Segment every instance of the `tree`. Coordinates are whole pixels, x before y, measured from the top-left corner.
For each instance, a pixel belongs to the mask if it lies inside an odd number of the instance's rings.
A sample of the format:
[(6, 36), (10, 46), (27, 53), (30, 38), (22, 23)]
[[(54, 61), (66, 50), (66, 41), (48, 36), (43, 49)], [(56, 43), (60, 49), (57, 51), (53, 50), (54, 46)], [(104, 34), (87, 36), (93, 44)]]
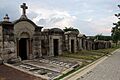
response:
[(107, 41), (112, 40), (111, 37), (112, 36), (105, 36), (101, 34), (97, 34), (94, 38), (94, 39)]
[(68, 27), (70, 28), (65, 27), (65, 29), (63, 29), (65, 32), (70, 31), (74, 31), (79, 33), (79, 30), (77, 29), (72, 28), (74, 27)]
[[(111, 34), (113, 42), (117, 43), (116, 44), (117, 47), (117, 44), (120, 39), (120, 13), (114, 15), (118, 18), (118, 22), (117, 23), (113, 23), (114, 27), (113, 26), (111, 31), (113, 33)], [(120, 5), (117, 6), (120, 8)]]

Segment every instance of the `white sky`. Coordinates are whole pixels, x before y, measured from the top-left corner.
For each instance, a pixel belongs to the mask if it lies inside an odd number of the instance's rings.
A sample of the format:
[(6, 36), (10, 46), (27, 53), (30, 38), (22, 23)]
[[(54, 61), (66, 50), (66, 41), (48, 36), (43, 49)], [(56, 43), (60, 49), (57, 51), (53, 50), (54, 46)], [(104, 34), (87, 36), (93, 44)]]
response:
[(21, 12), (20, 5), (25, 2), (27, 4), (28, 8), (27, 12), (27, 16), (38, 25), (42, 25), (45, 28), (57, 27), (62, 29), (65, 27), (73, 27), (79, 29), (81, 33), (83, 33), (87, 35), (95, 35), (103, 33), (101, 34), (105, 35), (111, 35), (111, 29), (113, 26), (112, 24), (117, 21), (117, 18), (113, 16), (115, 15), (113, 14), (120, 12), (120, 10), (117, 6), (119, 3), (120, 5), (120, 0), (25, 0), (0, 0), (0, 20), (3, 20), (4, 15), (7, 13), (9, 16), (11, 21), (13, 21), (21, 17)]

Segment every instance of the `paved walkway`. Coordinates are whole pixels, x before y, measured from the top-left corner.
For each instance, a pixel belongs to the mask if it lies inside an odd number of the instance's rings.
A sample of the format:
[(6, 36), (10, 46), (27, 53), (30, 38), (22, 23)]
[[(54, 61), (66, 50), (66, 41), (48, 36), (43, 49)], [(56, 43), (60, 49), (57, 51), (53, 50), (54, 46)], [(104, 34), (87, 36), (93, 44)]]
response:
[(120, 80), (120, 50), (117, 51), (111, 56), (99, 64), (94, 68), (86, 74), (77, 79), (78, 80)]
[(15, 69), (8, 67), (4, 65), (0, 65), (0, 80), (43, 80), (39, 78), (37, 78), (34, 76), (28, 74)]

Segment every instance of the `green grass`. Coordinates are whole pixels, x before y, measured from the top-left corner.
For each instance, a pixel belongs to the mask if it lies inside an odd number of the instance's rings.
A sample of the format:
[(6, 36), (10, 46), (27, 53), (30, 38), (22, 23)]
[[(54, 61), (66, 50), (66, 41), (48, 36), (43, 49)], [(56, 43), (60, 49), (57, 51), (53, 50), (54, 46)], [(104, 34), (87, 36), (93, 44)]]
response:
[(73, 58), (82, 59), (83, 62), (81, 63), (83, 64), (75, 68), (67, 73), (62, 75), (59, 77), (53, 80), (59, 80), (72, 73), (76, 71), (89, 64), (91, 63), (86, 61), (89, 60), (94, 61), (104, 56), (106, 56), (110, 54), (112, 54), (110, 53), (117, 49), (118, 48), (108, 48), (110, 49), (105, 49), (93, 50), (89, 51), (85, 50), (80, 51), (76, 53), (70, 53), (66, 52), (60, 56), (64, 57)]
[(62, 75), (59, 77), (53, 80), (59, 80), (72, 73), (76, 71), (89, 64), (88, 62), (84, 61), (80, 67), (80, 65), (75, 68), (67, 73)]
[(72, 73), (80, 69), (82, 67), (80, 66), (77, 67), (67, 73), (62, 75), (59, 77), (53, 80), (59, 80)]
[(61, 55), (63, 57), (75, 58), (85, 60), (92, 60), (93, 61), (101, 57), (109, 54), (117, 48), (108, 48), (110, 49), (105, 49), (93, 50), (89, 51), (85, 50), (80, 51), (76, 53), (67, 53), (67, 52)]

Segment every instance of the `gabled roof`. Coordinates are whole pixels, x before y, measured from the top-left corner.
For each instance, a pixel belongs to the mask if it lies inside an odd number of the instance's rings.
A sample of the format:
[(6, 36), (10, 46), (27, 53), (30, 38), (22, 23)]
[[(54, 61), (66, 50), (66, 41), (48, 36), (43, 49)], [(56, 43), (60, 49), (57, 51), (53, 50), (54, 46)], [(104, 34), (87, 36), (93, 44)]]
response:
[(44, 28), (40, 26), (37, 26), (34, 22), (29, 19), (23, 19), (25, 18), (21, 19), (21, 18), (13, 22), (15, 24), (17, 24), (17, 23), (22, 21), (26, 21), (30, 23), (35, 27), (39, 27)]

